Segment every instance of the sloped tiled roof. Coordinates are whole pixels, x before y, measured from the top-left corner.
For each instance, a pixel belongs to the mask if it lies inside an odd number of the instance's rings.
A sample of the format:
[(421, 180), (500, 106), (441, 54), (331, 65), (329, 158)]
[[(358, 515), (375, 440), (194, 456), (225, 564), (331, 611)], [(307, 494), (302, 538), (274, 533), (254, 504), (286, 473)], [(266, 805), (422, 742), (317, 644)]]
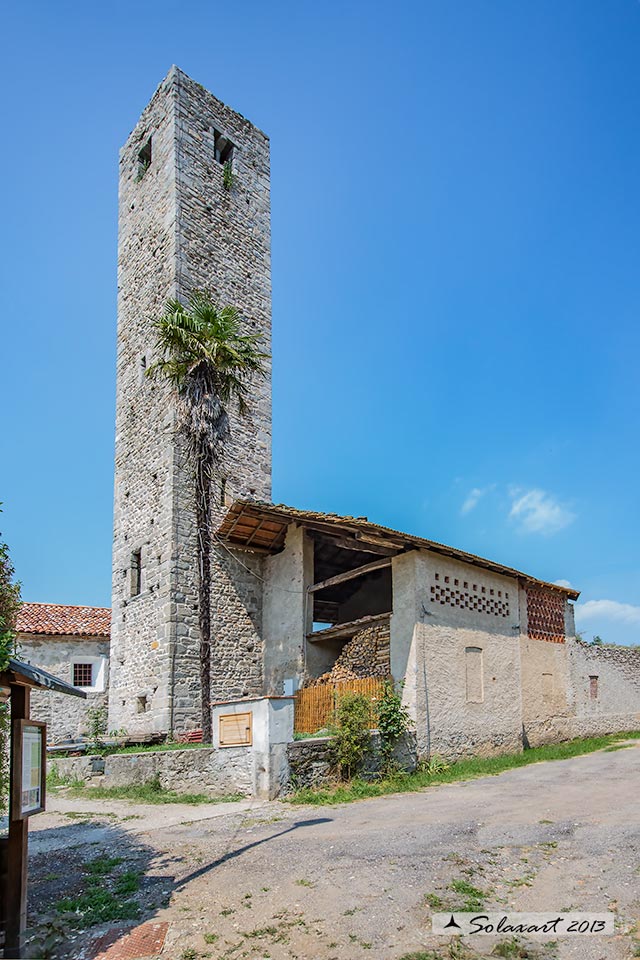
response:
[(406, 534), (371, 522), (367, 517), (343, 516), (293, 508), (283, 504), (273, 504), (261, 501), (238, 499), (230, 505), (218, 528), (219, 537), (232, 545), (258, 548), (275, 553), (283, 548), (288, 523), (295, 522), (329, 532), (348, 532), (364, 543), (368, 540), (394, 545), (404, 549), (415, 547), (428, 550), (511, 577), (556, 591), (574, 600), (578, 598), (579, 591), (541, 580), (504, 565), (418, 536)]
[(21, 605), (17, 619), (16, 630), (21, 633), (68, 636), (109, 637), (111, 621), (111, 608), (66, 605), (30, 602), (26, 602)]

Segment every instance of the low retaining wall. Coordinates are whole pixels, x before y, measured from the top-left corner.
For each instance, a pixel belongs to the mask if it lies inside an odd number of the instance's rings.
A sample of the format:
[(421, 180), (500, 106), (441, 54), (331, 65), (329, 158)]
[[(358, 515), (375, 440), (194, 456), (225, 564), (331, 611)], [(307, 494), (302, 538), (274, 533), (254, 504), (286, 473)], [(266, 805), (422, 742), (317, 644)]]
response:
[[(76, 779), (106, 787), (118, 787), (144, 783), (158, 777), (161, 787), (184, 793), (203, 793), (215, 796), (236, 793), (270, 799), (277, 797), (286, 788), (289, 773), (286, 755), (287, 744), (293, 734), (293, 697), (262, 697), (213, 704), (213, 746), (207, 747), (72, 758), (53, 758), (49, 761), (50, 769), (55, 768), (60, 776)], [(250, 736), (245, 741), (237, 741), (235, 732), (233, 744), (221, 743), (221, 723), (240, 714)]]
[(86, 756), (74, 758), (55, 758), (48, 761), (49, 770), (55, 769), (60, 776), (82, 780), (92, 785), (104, 787), (117, 787), (144, 783), (157, 777), (162, 787), (186, 793), (202, 793), (217, 796), (233, 793), (253, 794), (253, 767), (251, 755), (247, 750), (227, 750), (222, 752), (212, 747), (202, 747), (182, 750), (148, 751), (136, 754), (116, 754), (105, 756)]
[[(327, 784), (336, 778), (332, 768), (331, 736), (293, 741), (287, 745), (287, 756), (289, 764), (290, 787), (296, 789)], [(394, 757), (402, 770), (412, 771), (416, 768), (417, 760), (415, 736), (410, 734), (399, 743), (394, 751)], [(365, 778), (371, 777), (380, 770), (379, 744), (381, 739), (375, 731), (371, 736), (371, 746), (362, 768), (361, 775)]]

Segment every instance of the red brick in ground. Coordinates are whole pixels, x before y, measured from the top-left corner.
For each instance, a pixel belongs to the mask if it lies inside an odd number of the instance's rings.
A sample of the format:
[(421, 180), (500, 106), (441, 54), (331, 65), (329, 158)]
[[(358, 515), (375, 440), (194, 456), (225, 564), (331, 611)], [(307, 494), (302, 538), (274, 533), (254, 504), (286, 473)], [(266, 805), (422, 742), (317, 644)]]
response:
[(93, 960), (137, 960), (144, 957), (151, 957), (161, 954), (169, 924), (165, 922), (154, 923), (149, 922), (133, 929), (107, 949), (95, 955)]

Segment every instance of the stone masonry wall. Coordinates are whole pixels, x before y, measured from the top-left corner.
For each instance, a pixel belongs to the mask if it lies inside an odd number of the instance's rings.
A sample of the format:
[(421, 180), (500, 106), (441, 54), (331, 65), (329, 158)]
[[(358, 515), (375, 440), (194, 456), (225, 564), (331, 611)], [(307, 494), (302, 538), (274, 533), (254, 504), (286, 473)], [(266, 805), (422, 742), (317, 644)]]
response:
[[(591, 736), (620, 731), (640, 729), (640, 650), (636, 648), (594, 646), (575, 640), (568, 644), (569, 667), (572, 689), (572, 736)], [(596, 678), (593, 687), (591, 678)]]
[[(332, 737), (318, 737), (290, 742), (287, 746), (287, 755), (290, 773), (290, 790), (318, 786), (335, 781), (337, 776), (332, 754)], [(414, 771), (417, 763), (415, 736), (411, 732), (398, 741), (394, 749), (393, 755), (400, 768), (406, 771)], [(380, 769), (380, 735), (375, 731), (370, 734), (370, 746), (360, 772), (364, 778), (373, 777)]]
[[(153, 359), (153, 321), (161, 315), (168, 297), (186, 298), (196, 288), (209, 289), (221, 305), (236, 305), (250, 330), (264, 332), (266, 352), (270, 345), (269, 147), (266, 136), (174, 67), (159, 87), (121, 152), (120, 189), (118, 338), (113, 580), (113, 635), (110, 725), (133, 733), (151, 730), (178, 731), (199, 725), (198, 632), (192, 468), (176, 430), (175, 408), (168, 387), (143, 376)], [(260, 558), (242, 559), (251, 574), (221, 547), (212, 564), (213, 697), (260, 691), (262, 674), (256, 627), (259, 617)], [(215, 497), (217, 522), (227, 499), (239, 495), (270, 499), (270, 378), (256, 385), (247, 419), (231, 415), (231, 436)], [(235, 145), (233, 160), (234, 186), (229, 192), (222, 187), (223, 166), (214, 159), (214, 129), (226, 135)], [(130, 596), (132, 553), (139, 550), (142, 556), (142, 589), (138, 596)], [(140, 177), (138, 155), (151, 138), (151, 163)]]
[(92, 786), (107, 787), (117, 787), (145, 783), (157, 777), (162, 787), (180, 792), (209, 794), (213, 797), (237, 793), (248, 795), (252, 793), (253, 775), (251, 754), (247, 751), (234, 750), (220, 751), (214, 748), (201, 747), (184, 750), (152, 751), (135, 754), (115, 754), (104, 757), (90, 756), (51, 759), (48, 763), (49, 769), (55, 769), (59, 776), (82, 780)]
[(104, 690), (87, 693), (86, 700), (78, 697), (33, 689), (31, 695), (31, 717), (47, 724), (47, 739), (49, 743), (75, 738), (88, 732), (88, 710), (106, 706), (108, 698), (109, 668), (109, 639), (45, 636), (20, 634), (18, 638), (20, 659), (42, 668), (68, 683), (73, 683), (73, 661), (99, 660), (104, 662), (103, 678)]
[[(110, 693), (110, 727), (137, 732), (170, 728), (172, 703), (169, 687), (178, 618), (189, 611), (178, 603), (172, 588), (174, 556), (173, 537), (173, 449), (174, 411), (166, 385), (145, 379), (145, 369), (151, 363), (152, 320), (161, 315), (166, 300), (175, 294), (175, 164), (174, 79), (170, 74), (161, 84), (120, 154), (119, 211), (117, 380), (115, 459), (112, 618), (112, 663)], [(142, 580), (140, 593), (132, 597), (130, 586), (132, 553), (141, 550)], [(152, 162), (141, 180), (138, 175), (138, 153), (152, 137)]]

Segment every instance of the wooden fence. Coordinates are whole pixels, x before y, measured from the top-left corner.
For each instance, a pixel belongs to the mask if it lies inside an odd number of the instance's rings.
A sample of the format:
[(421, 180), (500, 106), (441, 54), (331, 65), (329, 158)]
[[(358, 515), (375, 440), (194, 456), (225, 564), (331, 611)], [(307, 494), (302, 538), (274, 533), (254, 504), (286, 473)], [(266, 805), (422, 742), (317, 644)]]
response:
[(367, 677), (355, 680), (324, 684), (299, 690), (296, 695), (294, 714), (294, 733), (314, 733), (326, 727), (333, 721), (337, 702), (344, 693), (351, 692), (362, 693), (372, 701), (370, 715), (370, 728), (376, 728), (376, 715), (374, 701), (383, 694), (384, 679)]

